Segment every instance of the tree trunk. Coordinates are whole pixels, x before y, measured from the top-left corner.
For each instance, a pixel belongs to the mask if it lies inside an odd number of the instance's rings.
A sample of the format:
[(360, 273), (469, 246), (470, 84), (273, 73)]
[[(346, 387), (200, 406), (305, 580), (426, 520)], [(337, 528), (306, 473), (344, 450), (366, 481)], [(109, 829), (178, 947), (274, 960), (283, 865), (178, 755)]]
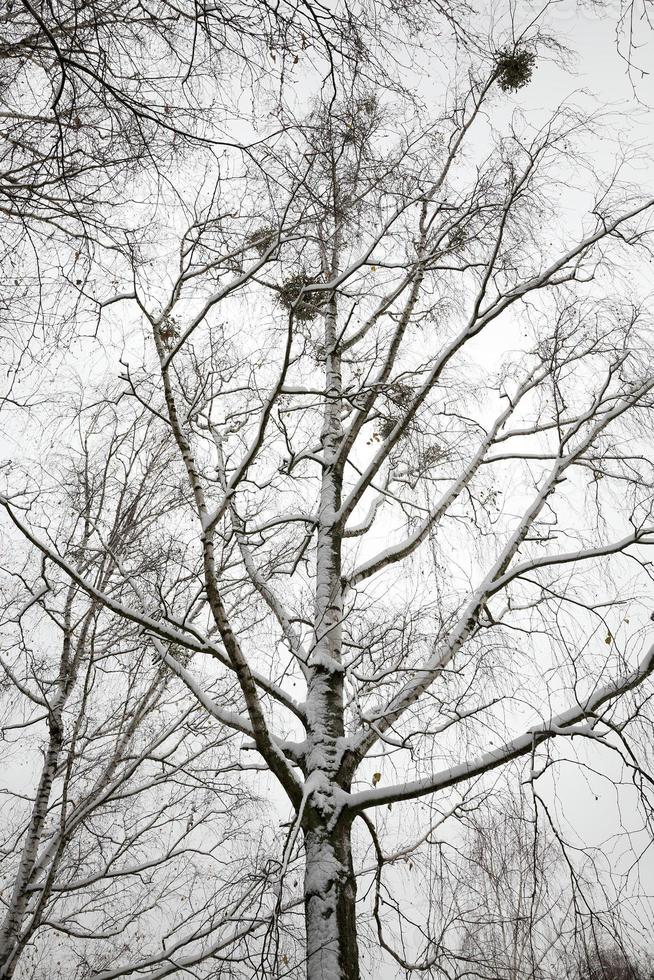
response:
[(13, 976), (22, 950), (21, 939), (21, 930), (30, 894), (27, 890), (37, 858), (43, 830), (48, 811), (52, 786), (55, 777), (57, 764), (63, 743), (63, 730), (61, 720), (61, 702), (51, 713), (49, 721), (50, 727), (50, 739), (35, 798), (18, 869), (4, 919), (0, 928), (0, 978), (7, 980)]
[(304, 835), (306, 859), (304, 888), (307, 946), (307, 980), (356, 980), (360, 979), (356, 925), (356, 881), (353, 869), (351, 851), (351, 822), (347, 820), (330, 829), (321, 824), (307, 828)]
[[(307, 732), (306, 777), (314, 782), (307, 803), (303, 828), (306, 860), (304, 891), (307, 946), (307, 980), (360, 980), (356, 928), (356, 886), (351, 853), (351, 819), (342, 817), (334, 795), (335, 788), (348, 789), (348, 779), (343, 763), (344, 710), (342, 648), (343, 594), (341, 574), (342, 527), (338, 515), (340, 509), (343, 477), (338, 455), (343, 435), (341, 359), (338, 344), (336, 298), (332, 294), (324, 323), (325, 369), (325, 399), (321, 442), (323, 459), (317, 533), (314, 643), (308, 665), (309, 671), (306, 702)], [(336, 247), (331, 259), (324, 258), (325, 279), (333, 279), (337, 272)]]

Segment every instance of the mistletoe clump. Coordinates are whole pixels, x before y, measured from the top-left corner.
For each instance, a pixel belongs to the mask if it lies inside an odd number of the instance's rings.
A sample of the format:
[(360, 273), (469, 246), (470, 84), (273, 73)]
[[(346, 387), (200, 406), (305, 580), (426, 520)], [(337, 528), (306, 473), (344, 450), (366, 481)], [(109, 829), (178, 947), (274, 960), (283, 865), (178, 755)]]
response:
[(301, 271), (286, 279), (278, 289), (280, 301), (287, 310), (292, 311), (296, 320), (304, 322), (313, 320), (321, 311), (324, 301), (323, 294), (316, 292), (302, 292), (306, 287), (317, 284), (318, 280), (310, 277), (305, 271)]
[(373, 94), (369, 94), (348, 105), (345, 111), (342, 123), (344, 127), (343, 141), (347, 144), (364, 145), (379, 119), (379, 105), (377, 97)]
[(496, 63), (496, 71), (498, 83), (502, 91), (515, 91), (527, 85), (531, 79), (535, 65), (536, 56), (534, 52), (524, 48), (520, 50), (503, 49), (497, 56)]
[(248, 236), (246, 240), (247, 245), (255, 249), (261, 256), (273, 245), (277, 238), (277, 231), (273, 228), (269, 226), (262, 226)]

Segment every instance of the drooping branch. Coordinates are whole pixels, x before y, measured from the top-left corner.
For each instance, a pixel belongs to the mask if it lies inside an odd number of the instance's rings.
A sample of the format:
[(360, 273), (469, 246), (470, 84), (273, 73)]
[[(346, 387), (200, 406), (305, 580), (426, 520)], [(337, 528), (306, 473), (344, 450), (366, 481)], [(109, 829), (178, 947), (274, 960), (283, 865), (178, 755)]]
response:
[(574, 728), (589, 719), (595, 720), (602, 707), (644, 684), (654, 671), (654, 646), (652, 646), (633, 672), (602, 687), (589, 696), (583, 703), (574, 705), (495, 749), (423, 779), (381, 789), (374, 789), (352, 794), (344, 801), (347, 807), (356, 811), (375, 806), (417, 798), (467, 782), (494, 770), (517, 758), (530, 754), (544, 742), (558, 736), (572, 737), (579, 735), (594, 737), (592, 727)]

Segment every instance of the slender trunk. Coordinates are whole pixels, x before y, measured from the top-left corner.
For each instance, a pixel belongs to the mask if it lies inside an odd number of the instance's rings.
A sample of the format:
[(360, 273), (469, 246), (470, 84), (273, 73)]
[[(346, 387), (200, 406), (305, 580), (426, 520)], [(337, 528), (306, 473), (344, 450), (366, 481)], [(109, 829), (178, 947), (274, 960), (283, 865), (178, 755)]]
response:
[(65, 706), (76, 681), (79, 664), (95, 614), (96, 604), (92, 603), (84, 618), (76, 651), (72, 643), (71, 614), (76, 588), (72, 583), (68, 591), (64, 615), (64, 631), (57, 687), (49, 705), (48, 722), (49, 737), (39, 780), (11, 895), (7, 903), (4, 919), (0, 925), (0, 979), (9, 980), (14, 976), (23, 950), (38, 922), (33, 916), (26, 927), (25, 920), (30, 913), (29, 905), (35, 895), (28, 888), (39, 875), (39, 854), (50, 806), (51, 794), (64, 744), (65, 735), (63, 717)]
[(304, 890), (307, 948), (307, 980), (360, 980), (356, 926), (356, 880), (353, 869), (351, 850), (351, 823), (342, 821), (329, 830), (323, 823), (306, 828), (304, 837), (306, 858)]
[(56, 710), (51, 712), (50, 723), (50, 739), (35, 798), (12, 894), (10, 898), (4, 920), (0, 929), (0, 977), (4, 979), (13, 977), (21, 950), (20, 943), (20, 935), (29, 896), (28, 888), (37, 857), (50, 800), (50, 795), (63, 742), (63, 731), (60, 714), (60, 705)]

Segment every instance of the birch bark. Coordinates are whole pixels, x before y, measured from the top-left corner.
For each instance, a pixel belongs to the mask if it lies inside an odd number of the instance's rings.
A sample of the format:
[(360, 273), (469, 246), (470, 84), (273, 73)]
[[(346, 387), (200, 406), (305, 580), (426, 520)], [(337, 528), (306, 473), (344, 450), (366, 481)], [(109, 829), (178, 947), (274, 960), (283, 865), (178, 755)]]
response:
[(307, 704), (308, 736), (307, 775), (316, 785), (304, 820), (305, 864), (304, 892), (307, 944), (307, 980), (359, 980), (356, 922), (356, 881), (353, 869), (351, 847), (351, 815), (343, 815), (338, 796), (339, 790), (349, 790), (350, 775), (343, 751), (344, 722), (342, 644), (343, 589), (341, 577), (342, 549), (342, 525), (338, 518), (342, 492), (342, 469), (338, 457), (342, 436), (342, 375), (337, 333), (336, 302), (333, 298), (325, 322), (325, 404), (321, 437), (322, 453), (322, 474), (317, 536), (314, 645), (309, 664)]

